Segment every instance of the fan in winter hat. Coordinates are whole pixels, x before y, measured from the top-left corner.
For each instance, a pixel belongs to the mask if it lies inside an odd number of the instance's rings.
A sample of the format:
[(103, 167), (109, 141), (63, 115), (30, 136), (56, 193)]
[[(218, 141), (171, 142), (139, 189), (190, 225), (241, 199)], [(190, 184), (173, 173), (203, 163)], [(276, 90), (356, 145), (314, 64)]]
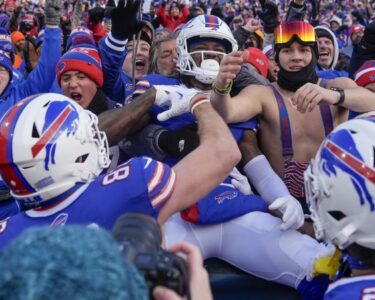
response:
[(57, 64), (56, 68), (57, 78), (58, 83), (61, 87), (61, 77), (65, 72), (72, 71), (80, 71), (86, 75), (96, 83), (98, 87), (102, 87), (104, 81), (102, 68), (101, 61), (98, 51), (94, 48), (82, 47), (78, 47), (72, 49), (66, 53), (62, 56)]

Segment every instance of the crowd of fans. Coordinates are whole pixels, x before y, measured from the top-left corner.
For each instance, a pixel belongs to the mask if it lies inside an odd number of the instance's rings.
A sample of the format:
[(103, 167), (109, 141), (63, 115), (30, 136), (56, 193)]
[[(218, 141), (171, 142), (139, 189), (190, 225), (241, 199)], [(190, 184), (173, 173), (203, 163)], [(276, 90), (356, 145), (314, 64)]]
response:
[[(200, 0), (156, 1), (122, 0), (49, 0), (43, 1), (7, 0), (0, 3), (0, 167), (1, 176), (0, 215), (0, 247), (6, 249), (1, 255), (0, 295), (19, 289), (22, 300), (41, 297), (32, 285), (13, 284), (18, 275), (10, 276), (18, 261), (5, 262), (12, 248), (6, 245), (27, 228), (41, 225), (94, 224), (109, 230), (120, 214), (134, 211), (149, 214), (165, 226), (165, 241), (168, 248), (181, 241), (195, 244), (199, 250), (186, 243), (171, 249), (188, 254), (192, 299), (211, 299), (207, 276), (201, 265), (202, 258), (218, 257), (253, 275), (293, 287), (306, 299), (355, 299), (341, 296), (348, 291), (335, 284), (327, 290), (335, 275), (371, 276), (375, 269), (373, 232), (350, 218), (361, 219), (374, 229), (374, 160), (368, 159), (364, 152), (373, 155), (374, 115), (360, 116), (375, 110), (375, 2), (351, 0), (247, 0), (216, 1)], [(179, 299), (169, 290), (159, 286), (154, 293), (155, 299)], [(357, 292), (357, 280), (349, 283), (352, 292), (367, 295), (366, 284)], [(334, 259), (342, 263), (341, 272), (331, 266)], [(134, 276), (136, 285), (145, 286), (136, 276), (129, 273), (117, 277)], [(27, 235), (23, 234), (18, 243), (27, 248)], [(332, 244), (345, 251), (339, 258)], [(323, 214), (320, 207), (330, 212), (331, 219)], [(344, 177), (342, 173), (350, 175), (350, 180), (335, 179)], [(339, 164), (332, 153), (344, 160)], [(373, 282), (375, 278), (366, 277), (363, 281)], [(17, 241), (12, 247), (20, 252)], [(354, 199), (360, 207), (349, 204)], [(325, 204), (330, 200), (337, 208)], [(72, 143), (69, 136), (77, 136)]]

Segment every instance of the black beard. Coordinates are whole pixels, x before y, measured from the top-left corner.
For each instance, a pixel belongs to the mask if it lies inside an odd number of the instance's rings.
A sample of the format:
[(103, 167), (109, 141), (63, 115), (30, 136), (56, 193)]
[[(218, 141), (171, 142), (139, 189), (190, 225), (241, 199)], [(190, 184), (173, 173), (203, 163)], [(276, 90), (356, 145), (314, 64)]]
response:
[(315, 68), (316, 60), (313, 58), (310, 63), (310, 64), (300, 70), (295, 72), (291, 72), (286, 70), (279, 64), (280, 69), (277, 76), (277, 82), (280, 87), (285, 90), (295, 92), (299, 88), (308, 82), (316, 84), (319, 78), (316, 73)]

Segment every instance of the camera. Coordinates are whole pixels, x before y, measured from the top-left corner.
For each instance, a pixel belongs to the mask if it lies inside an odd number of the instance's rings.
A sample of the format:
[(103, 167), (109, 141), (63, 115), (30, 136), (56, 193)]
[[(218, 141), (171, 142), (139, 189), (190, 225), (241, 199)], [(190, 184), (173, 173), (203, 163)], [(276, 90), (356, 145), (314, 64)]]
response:
[(174, 291), (181, 296), (185, 296), (190, 300), (190, 293), (187, 266), (182, 258), (161, 248), (162, 236), (161, 230), (159, 224), (152, 218), (146, 215), (137, 213), (128, 213), (119, 217), (112, 229), (112, 234), (120, 246), (121, 251), (126, 259), (136, 267), (143, 275), (148, 285), (151, 300), (152, 298), (152, 291), (155, 286), (164, 286)]

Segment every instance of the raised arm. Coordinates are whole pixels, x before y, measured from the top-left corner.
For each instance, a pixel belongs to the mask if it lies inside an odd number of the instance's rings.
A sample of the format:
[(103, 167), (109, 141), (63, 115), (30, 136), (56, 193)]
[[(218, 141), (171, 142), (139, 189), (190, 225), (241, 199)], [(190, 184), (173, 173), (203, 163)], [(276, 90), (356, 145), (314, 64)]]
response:
[(213, 89), (211, 93), (210, 100), (215, 109), (223, 118), (228, 123), (233, 123), (246, 121), (262, 112), (261, 99), (265, 96), (261, 93), (265, 88), (261, 86), (254, 86), (246, 88), (240, 92), (237, 96), (231, 98), (229, 94), (234, 78), (236, 77), (241, 68), (241, 66), (246, 59), (247, 55), (247, 52), (238, 51), (225, 55), (220, 64), (220, 68), (219, 73), (213, 85)]
[(56, 75), (55, 67), (61, 55), (61, 31), (59, 27), (62, 10), (63, 2), (62, 0), (47, 0), (45, 10), (46, 27), (44, 40), (40, 58), (38, 63), (26, 80), (24, 80), (21, 84), (17, 86), (17, 90), (19, 101), (23, 98), (34, 94), (48, 92), (50, 89), (55, 79)]
[(121, 76), (123, 63), (127, 54), (126, 45), (129, 38), (141, 28), (141, 23), (137, 21), (137, 16), (140, 4), (140, 0), (132, 1), (127, 1), (125, 6), (125, 0), (119, 0), (118, 4), (111, 14), (112, 26), (111, 31), (106, 38), (104, 38), (100, 41), (98, 49), (102, 60), (102, 67), (104, 74), (104, 80), (103, 91), (113, 100), (122, 103), (128, 95), (125, 95), (125, 82), (123, 81)]
[(223, 181), (240, 159), (240, 153), (236, 143), (227, 126), (207, 101), (193, 107), (193, 112), (198, 122), (198, 131), (200, 138), (200, 145), (193, 151), (172, 168), (176, 175), (176, 184), (172, 196), (161, 210), (159, 216), (159, 222), (162, 223), (175, 212), (180, 211), (192, 205), (201, 199)]

